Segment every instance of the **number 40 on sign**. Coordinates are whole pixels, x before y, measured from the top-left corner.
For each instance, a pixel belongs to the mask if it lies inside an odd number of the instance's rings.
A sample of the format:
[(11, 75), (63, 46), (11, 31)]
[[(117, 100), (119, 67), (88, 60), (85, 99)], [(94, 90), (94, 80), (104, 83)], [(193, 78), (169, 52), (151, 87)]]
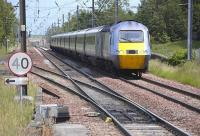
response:
[(31, 69), (32, 65), (32, 61), (30, 57), (25, 53), (20, 52), (13, 54), (10, 58), (8, 64), (11, 71), (16, 75), (21, 76), (27, 74)]

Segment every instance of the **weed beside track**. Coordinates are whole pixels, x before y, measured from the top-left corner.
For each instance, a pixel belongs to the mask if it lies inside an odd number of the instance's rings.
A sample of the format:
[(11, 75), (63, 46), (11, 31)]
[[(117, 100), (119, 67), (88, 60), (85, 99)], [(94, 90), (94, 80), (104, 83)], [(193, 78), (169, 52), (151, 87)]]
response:
[[(15, 86), (5, 85), (3, 79), (4, 81), (3, 77), (0, 77), (0, 136), (21, 136), (25, 135), (25, 129), (28, 124), (31, 120), (33, 112), (34, 104), (24, 104), (23, 107), (23, 111), (21, 110), (20, 105), (20, 104), (15, 101), (14, 98), (16, 95), (16, 91)], [(29, 88), (28, 92), (30, 96), (35, 96), (36, 85), (29, 84), (28, 88)]]

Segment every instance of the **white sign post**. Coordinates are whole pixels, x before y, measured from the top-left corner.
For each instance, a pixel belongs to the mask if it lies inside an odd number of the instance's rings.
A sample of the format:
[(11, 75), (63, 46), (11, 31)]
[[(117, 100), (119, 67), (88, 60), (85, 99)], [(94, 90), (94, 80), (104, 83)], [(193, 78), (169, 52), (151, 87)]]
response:
[(19, 91), (19, 95), (20, 103), (21, 111), (22, 109), (22, 98), (23, 100), (22, 95), (22, 85), (27, 85), (28, 83), (28, 78), (26, 77), (8, 77), (10, 78), (5, 78), (5, 84), (16, 85), (17, 87), (17, 91)]
[(5, 80), (5, 84), (15, 85), (19, 87), (20, 95), (20, 103), (22, 107), (22, 85), (27, 85), (28, 83), (28, 79), (29, 78), (25, 77), (22, 76), (26, 74), (31, 70), (32, 66), (32, 61), (30, 57), (25, 53), (21, 52), (20, 52), (13, 54), (10, 58), (8, 64), (10, 71), (15, 75), (19, 77), (14, 77), (6, 78)]

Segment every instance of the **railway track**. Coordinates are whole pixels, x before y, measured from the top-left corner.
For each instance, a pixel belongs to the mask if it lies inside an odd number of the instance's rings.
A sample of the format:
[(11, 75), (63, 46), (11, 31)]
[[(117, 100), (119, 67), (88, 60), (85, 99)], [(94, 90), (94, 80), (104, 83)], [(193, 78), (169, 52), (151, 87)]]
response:
[[(145, 90), (150, 92), (163, 98), (167, 100), (171, 101), (184, 107), (195, 112), (200, 113), (200, 95), (198, 94), (193, 93), (193, 92), (182, 89), (165, 84), (164, 83), (149, 79), (150, 78), (143, 77), (138, 81), (143, 82), (145, 82), (146, 86), (145, 85), (135, 82), (138, 80), (127, 80), (126, 78), (117, 76), (114, 76), (115, 79), (116, 78), (118, 78), (126, 83), (130, 84)], [(114, 77), (112, 75), (103, 71), (100, 72), (106, 74), (104, 75), (109, 75), (110, 77)], [(149, 86), (153, 86), (154, 88), (149, 87)], [(155, 88), (159, 88), (159, 90), (157, 89)], [(90, 76), (89, 73), (88, 75)]]
[(175, 87), (168, 85), (165, 83), (160, 82), (144, 77), (140, 78), (145, 81), (153, 84), (158, 85), (165, 88), (169, 89), (182, 94), (189, 96), (196, 99), (200, 100), (200, 95), (198, 94), (196, 94), (192, 92), (185, 90)]
[(171, 101), (175, 103), (177, 103), (186, 108), (190, 110), (194, 111), (198, 113), (200, 113), (200, 96), (197, 94), (193, 93), (183, 90), (182, 90), (178, 88), (172, 87), (163, 83), (158, 82), (144, 77), (139, 81), (126, 79), (127, 78), (120, 77), (121, 80), (129, 84), (133, 85), (142, 89), (146, 91), (148, 91), (159, 96)]
[[(114, 91), (96, 80), (96, 79), (74, 67), (70, 66), (65, 62), (59, 58), (39, 49), (47, 59), (52, 62), (52, 63), (59, 71), (59, 73), (52, 72), (35, 66), (32, 73), (48, 81), (61, 87), (71, 91), (86, 100), (93, 104), (105, 115), (110, 117), (113, 121), (122, 131), (126, 135), (130, 135), (134, 134), (135, 135), (189, 135), (173, 125), (154, 114), (149, 111), (141, 106), (135, 103)], [(51, 76), (48, 75), (51, 74)]]
[[(200, 113), (200, 95), (194, 93), (190, 91), (185, 90), (177, 88), (177, 87), (170, 86), (166, 84), (153, 80), (143, 77), (139, 80), (137, 81), (144, 82), (145, 82), (146, 86), (142, 84), (141, 86), (140, 83), (135, 83), (137, 80), (129, 80), (123, 77), (118, 76), (114, 76), (106, 72), (100, 70), (102, 74), (103, 73), (111, 77), (118, 78), (126, 83), (127, 83), (140, 88), (144, 90), (148, 91), (165, 99), (169, 101), (173, 102), (182, 106), (190, 110), (195, 112)], [(152, 84), (154, 88), (151, 88)], [(87, 77), (88, 75), (90, 76), (92, 74), (88, 74)], [(159, 90), (157, 89), (158, 87), (159, 89)], [(89, 71), (88, 73), (90, 73)], [(132, 77), (130, 78), (132, 79)]]

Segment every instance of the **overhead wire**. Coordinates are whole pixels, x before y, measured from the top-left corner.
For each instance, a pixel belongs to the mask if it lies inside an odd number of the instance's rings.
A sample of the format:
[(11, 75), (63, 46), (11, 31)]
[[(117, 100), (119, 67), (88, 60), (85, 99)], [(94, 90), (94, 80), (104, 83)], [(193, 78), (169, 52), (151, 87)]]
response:
[[(31, 28), (33, 26), (33, 23), (35, 24), (34, 25), (35, 25), (34, 28), (35, 28), (34, 31), (37, 32), (46, 26), (47, 25), (44, 25), (49, 17), (51, 16), (58, 15), (60, 16), (59, 10), (60, 11), (65, 8), (67, 7), (68, 8), (73, 8), (69, 6), (68, 7), (69, 3), (60, 5), (55, 1), (56, 5), (56, 7), (44, 7), (44, 9), (41, 9), (39, 6), (39, 2), (37, 7), (32, 7), (28, 9), (32, 10), (31, 9), (35, 12), (34, 13), (34, 17), (29, 16), (28, 18), (33, 18), (33, 21), (35, 22), (32, 23), (31, 23), (28, 28)], [(49, 10), (48, 14), (44, 16), (41, 17), (40, 14), (42, 12), (44, 12), (44, 10), (47, 11)], [(57, 13), (52, 15), (51, 12), (52, 9), (56, 9), (57, 11)], [(77, 2), (77, 0), (70, 2), (71, 4)], [(76, 9), (72, 9), (68, 12), (71, 12), (75, 10)], [(36, 3), (40, 1), (38, 0), (36, 0)], [(44, 18), (46, 19), (41, 20), (39, 19)], [(35, 16), (36, 14), (38, 15), (36, 16)], [(37, 9), (37, 12), (36, 11)]]
[[(91, 8), (87, 6), (87, 5), (89, 1), (89, 0), (84, 1), (82, 0), (76, 0), (62, 4), (59, 4), (58, 1), (54, 0), (55, 6), (47, 7), (40, 7), (39, 0), (36, 0), (35, 2), (37, 6), (33, 7), (34, 6), (30, 6), (29, 9), (30, 10), (34, 11), (33, 17), (31, 16), (26, 17), (34, 20), (33, 21), (29, 26), (30, 29), (34, 24), (34, 30), (38, 32), (42, 28), (46, 26), (46, 27), (48, 26), (42, 24), (45, 24), (47, 22), (49, 17), (56, 16), (56, 15), (60, 18), (61, 14), (60, 16), (61, 11), (63, 14), (63, 9), (65, 10), (66, 8), (70, 9), (68, 8), (75, 8), (70, 10), (67, 12), (72, 12), (76, 10), (75, 7), (69, 6), (70, 5), (74, 5), (72, 4), (77, 3), (79, 4), (81, 8), (79, 9), (86, 9)], [(46, 15), (42, 16), (40, 16), (40, 14), (45, 12), (48, 11), (48, 13)], [(95, 20), (98, 20), (99, 18), (94, 13)], [(56, 12), (52, 12), (52, 10), (56, 10)], [(102, 7), (106, 4), (102, 4), (101, 9)], [(103, 0), (106, 1), (106, 2), (111, 0)], [(88, 20), (89, 22), (87, 23), (90, 23), (90, 20)], [(45, 18), (42, 20), (40, 19)], [(101, 11), (100, 9), (99, 11)], [(98, 23), (97, 25), (99, 25)], [(55, 14), (52, 14), (53, 13)]]

